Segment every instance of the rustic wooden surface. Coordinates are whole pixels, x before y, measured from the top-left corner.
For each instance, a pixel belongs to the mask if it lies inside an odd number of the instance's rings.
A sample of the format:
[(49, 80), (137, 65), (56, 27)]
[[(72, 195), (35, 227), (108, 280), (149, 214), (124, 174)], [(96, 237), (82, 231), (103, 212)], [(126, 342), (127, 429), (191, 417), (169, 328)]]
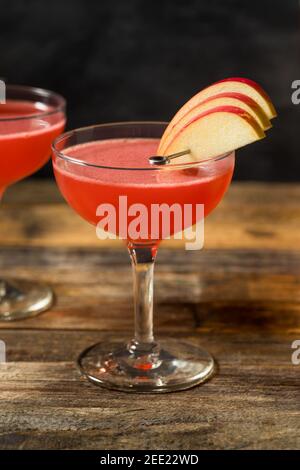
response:
[(25, 182), (17, 185), (7, 193), (2, 204), (0, 222), (0, 275), (43, 280), (53, 286), (57, 301), (51, 310), (33, 319), (11, 323), (0, 323), (0, 338), (6, 342), (8, 362), (0, 366), (0, 449), (277, 449), (300, 448), (300, 367), (291, 364), (291, 342), (300, 338), (300, 188), (295, 185), (234, 184), (218, 209), (206, 221), (206, 249), (200, 252), (187, 252), (172, 241), (160, 248), (156, 270), (156, 307), (155, 324), (159, 336), (185, 337), (209, 349), (218, 360), (219, 372), (211, 381), (191, 390), (167, 395), (133, 395), (103, 390), (89, 383), (79, 375), (74, 362), (80, 350), (108, 336), (128, 338), (132, 330), (131, 274), (128, 257), (122, 244), (98, 241), (92, 228), (72, 212), (62, 200), (53, 183)]

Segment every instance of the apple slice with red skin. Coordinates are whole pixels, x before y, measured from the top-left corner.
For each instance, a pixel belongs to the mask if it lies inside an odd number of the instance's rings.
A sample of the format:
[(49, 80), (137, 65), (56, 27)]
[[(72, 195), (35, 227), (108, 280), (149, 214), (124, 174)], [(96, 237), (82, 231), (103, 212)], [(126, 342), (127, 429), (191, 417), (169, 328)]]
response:
[(189, 149), (190, 153), (172, 160), (170, 164), (187, 163), (193, 161), (199, 161), (223, 155), (258, 140), (262, 139), (265, 135), (263, 130), (254, 118), (244, 110), (238, 107), (230, 106), (218, 106), (195, 116), (175, 133), (171, 141), (164, 151), (163, 155), (168, 155)]
[(244, 94), (255, 101), (264, 111), (269, 119), (273, 119), (277, 114), (270, 98), (264, 90), (255, 82), (249, 79), (238, 77), (232, 77), (216, 82), (202, 90), (195, 95), (182, 106), (172, 119), (167, 127), (165, 132), (169, 132), (177, 121), (193, 108), (208, 98), (221, 93), (239, 93)]
[(210, 109), (221, 106), (233, 106), (241, 108), (247, 112), (256, 120), (263, 130), (267, 130), (272, 126), (264, 111), (252, 98), (240, 93), (235, 93), (222, 93), (209, 97), (199, 104), (190, 109), (190, 111), (183, 115), (178, 121), (174, 123), (173, 127), (168, 126), (161, 139), (158, 151), (159, 156), (162, 154), (172, 139), (174, 132), (176, 132), (187, 123), (192, 120), (193, 117)]
[[(217, 84), (234, 83), (237, 88), (243, 87), (245, 95), (246, 93), (247, 95), (245, 86), (248, 87), (249, 92), (248, 96), (254, 99), (265, 111), (269, 119), (274, 119), (277, 115), (277, 113), (271, 99), (264, 89), (256, 82), (250, 79), (241, 77), (232, 77), (230, 78), (223, 79), (215, 83)], [(262, 99), (262, 101), (258, 96), (256, 101), (256, 96), (253, 90), (255, 90)]]

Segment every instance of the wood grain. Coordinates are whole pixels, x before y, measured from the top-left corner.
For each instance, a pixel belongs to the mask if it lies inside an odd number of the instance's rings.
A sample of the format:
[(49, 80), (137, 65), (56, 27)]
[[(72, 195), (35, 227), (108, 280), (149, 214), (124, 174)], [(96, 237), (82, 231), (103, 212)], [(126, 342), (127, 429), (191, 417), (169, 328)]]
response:
[(54, 287), (57, 301), (51, 310), (35, 318), (13, 323), (0, 323), (0, 338), (7, 344), (7, 364), (0, 364), (0, 449), (11, 449), (300, 449), (300, 367), (291, 363), (291, 342), (300, 337), (300, 187), (290, 185), (236, 184), (230, 191), (218, 210), (208, 219), (206, 226), (206, 249), (199, 252), (186, 252), (178, 244), (170, 242), (161, 247), (157, 261), (155, 287), (155, 324), (158, 337), (187, 338), (211, 351), (218, 361), (218, 373), (214, 378), (200, 387), (169, 395), (133, 395), (107, 391), (91, 384), (81, 377), (74, 364), (78, 353), (89, 345), (109, 337), (127, 340), (132, 334), (131, 272), (127, 252), (122, 244), (101, 243), (95, 238), (94, 229), (83, 222), (63, 202), (53, 183), (25, 182), (12, 189), (7, 195), (1, 209), (0, 228), (0, 274), (44, 281)]

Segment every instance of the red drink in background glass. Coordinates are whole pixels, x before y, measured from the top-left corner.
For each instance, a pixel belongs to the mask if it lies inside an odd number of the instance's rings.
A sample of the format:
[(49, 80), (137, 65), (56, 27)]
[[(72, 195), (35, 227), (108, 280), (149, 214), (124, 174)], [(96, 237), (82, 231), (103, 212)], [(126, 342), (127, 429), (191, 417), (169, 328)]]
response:
[(8, 99), (6, 103), (0, 105), (0, 191), (2, 194), (6, 187), (19, 180), (35, 172), (46, 163), (50, 156), (50, 149), (52, 140), (63, 131), (65, 124), (65, 115), (63, 109), (57, 111), (54, 106), (32, 101)]
[[(0, 198), (7, 187), (35, 172), (46, 163), (51, 154), (51, 142), (63, 131), (65, 124), (65, 100), (58, 94), (42, 89), (23, 86), (7, 85), (6, 90), (6, 102), (0, 104)], [(53, 299), (53, 292), (48, 286), (32, 281), (9, 279), (0, 279), (0, 321), (11, 321), (34, 316), (45, 310), (51, 306)]]

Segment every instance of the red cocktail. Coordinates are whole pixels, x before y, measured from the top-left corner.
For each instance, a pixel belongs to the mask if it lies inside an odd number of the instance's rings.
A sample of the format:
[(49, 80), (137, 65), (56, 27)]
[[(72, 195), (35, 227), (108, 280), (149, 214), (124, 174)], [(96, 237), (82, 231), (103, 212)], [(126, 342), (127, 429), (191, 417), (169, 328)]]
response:
[[(119, 223), (120, 218), (118, 212), (116, 219), (116, 235), (127, 234), (123, 238), (130, 239), (136, 242), (149, 242), (151, 235), (151, 205), (156, 204), (167, 204), (170, 208), (175, 204), (179, 204), (183, 214), (184, 206), (189, 203), (192, 207), (192, 225), (198, 221), (195, 209), (195, 204), (203, 204), (205, 217), (211, 212), (221, 199), (231, 180), (234, 165), (232, 159), (221, 159), (212, 163), (199, 165), (176, 171), (167, 169), (155, 171), (149, 162), (148, 156), (157, 154), (159, 139), (139, 138), (132, 139), (112, 139), (95, 141), (70, 147), (64, 151), (71, 158), (98, 166), (66, 165), (64, 161), (57, 159), (54, 164), (55, 175), (60, 189), (68, 203), (85, 219), (95, 225), (100, 221), (97, 215), (97, 208), (101, 203), (110, 204), (119, 211), (120, 206), (119, 197), (125, 195), (128, 207), (138, 204), (142, 204), (147, 214), (146, 230), (141, 230), (140, 236), (134, 240), (130, 238), (127, 226), (134, 217), (130, 216), (125, 219), (122, 228)], [(167, 234), (172, 235), (177, 231), (173, 216), (168, 229), (168, 234), (164, 233), (164, 227), (160, 226), (158, 232), (158, 240), (165, 238)], [(188, 221), (181, 220), (182, 229), (187, 228)], [(113, 170), (104, 167), (108, 165), (121, 168)], [(125, 168), (132, 168), (131, 172)]]
[[(0, 197), (7, 187), (33, 173), (45, 164), (50, 157), (51, 149), (51, 142), (63, 131), (65, 124), (65, 102), (62, 97), (52, 92), (40, 89), (22, 86), (10, 86), (6, 86), (6, 102), (0, 105)], [(29, 282), (11, 281), (0, 280), (0, 320), (13, 320), (35, 315), (48, 308), (51, 304), (53, 295), (49, 287)]]
[[(148, 158), (156, 154), (159, 140), (166, 127), (165, 123), (142, 123), (137, 122), (102, 125), (77, 130), (61, 135), (53, 144), (53, 162), (56, 179), (62, 193), (70, 205), (85, 219), (95, 225), (99, 223), (99, 205), (108, 209), (115, 208), (116, 218), (120, 218), (120, 197), (126, 197), (128, 208), (137, 205), (146, 209), (147, 214), (151, 213), (152, 205), (163, 204), (170, 206), (177, 204), (183, 209), (185, 205), (204, 204), (204, 215), (209, 214), (221, 199), (229, 185), (234, 167), (234, 153), (201, 162), (168, 166), (163, 168), (150, 166)], [(94, 383), (118, 390), (146, 392), (160, 392), (185, 389), (204, 381), (211, 375), (214, 369), (214, 362), (209, 353), (184, 341), (168, 339), (159, 344), (154, 340), (152, 326), (153, 294), (153, 270), (155, 257), (160, 239), (164, 237), (163, 226), (160, 230), (157, 238), (152, 239), (150, 230), (151, 220), (146, 216), (146, 236), (133, 239), (129, 234), (126, 241), (132, 262), (134, 279), (135, 337), (126, 345), (119, 343), (100, 343), (83, 352), (79, 358), (79, 366), (84, 375)], [(112, 231), (118, 234), (125, 228), (118, 221)], [(175, 219), (170, 224), (170, 235), (176, 232)], [(189, 222), (190, 226), (198, 221), (196, 211)], [(126, 219), (129, 225), (131, 219)]]

